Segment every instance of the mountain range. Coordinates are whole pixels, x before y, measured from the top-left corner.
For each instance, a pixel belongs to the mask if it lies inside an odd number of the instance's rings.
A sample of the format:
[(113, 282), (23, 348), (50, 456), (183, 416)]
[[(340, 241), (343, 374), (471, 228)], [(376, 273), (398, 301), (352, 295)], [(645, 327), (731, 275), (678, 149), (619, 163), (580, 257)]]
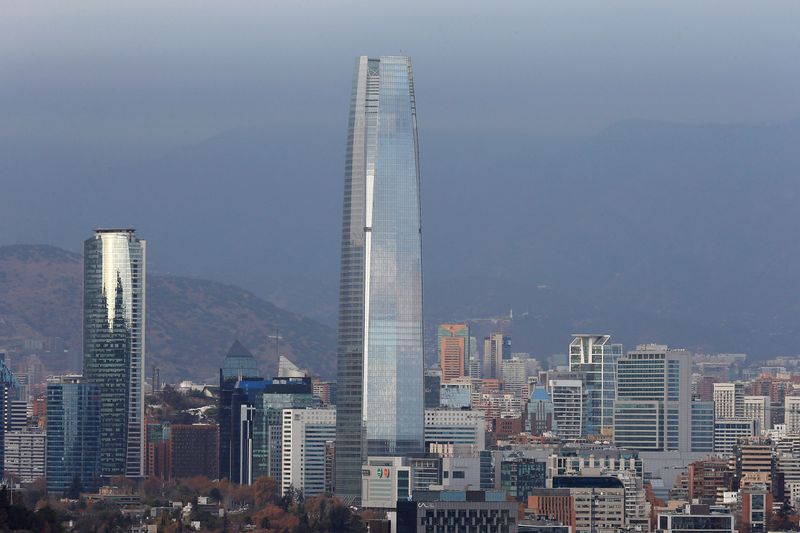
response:
[[(334, 336), (331, 328), (291, 312), (285, 311), (245, 290), (222, 283), (170, 275), (148, 275), (147, 284), (146, 350), (148, 379), (153, 366), (157, 366), (164, 381), (191, 379), (213, 383), (228, 347), (237, 338), (248, 347), (257, 358), (261, 372), (268, 377), (276, 370), (278, 354), (287, 356), (299, 365), (325, 377), (335, 375)], [(47, 351), (39, 354), (50, 373), (80, 369), (82, 278), (82, 259), (80, 255), (51, 246), (14, 245), (0, 247), (0, 347), (24, 346), (25, 339), (61, 338), (70, 352)]]
[[(637, 120), (623, 121), (588, 137), (546, 138), (519, 132), (485, 130), (459, 131), (426, 128), (424, 109), (420, 109), (424, 284), (428, 361), (435, 359), (435, 324), (473, 318), (478, 336), (503, 324), (512, 337), (513, 349), (541, 356), (565, 352), (572, 332), (608, 333), (628, 347), (650, 341), (707, 352), (745, 352), (756, 358), (797, 353), (800, 309), (800, 243), (795, 235), (800, 213), (800, 120), (774, 124), (685, 124)], [(317, 339), (331, 353), (335, 326), (345, 138), (344, 128), (264, 123), (227, 131), (198, 142), (175, 147), (155, 147), (0, 140), (0, 168), (5, 182), (0, 199), (0, 244), (43, 242), (76, 251), (93, 227), (134, 226), (148, 242), (149, 272), (165, 281), (174, 274), (244, 287), (247, 293), (327, 326)], [(230, 331), (217, 332), (227, 339), (240, 330), (235, 320)], [(153, 281), (151, 304), (160, 301)], [(211, 351), (197, 341), (191, 350)], [(498, 322), (513, 310), (513, 322)], [(268, 342), (253, 350), (270, 350)]]

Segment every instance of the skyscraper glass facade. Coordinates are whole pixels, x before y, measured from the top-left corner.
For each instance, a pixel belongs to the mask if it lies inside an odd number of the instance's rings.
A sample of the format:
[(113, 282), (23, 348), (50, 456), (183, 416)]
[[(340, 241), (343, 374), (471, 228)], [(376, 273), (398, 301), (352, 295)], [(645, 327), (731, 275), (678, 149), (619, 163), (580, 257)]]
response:
[(623, 354), (623, 346), (619, 344), (611, 344), (609, 335), (592, 335), (574, 334), (569, 347), (569, 362), (570, 372), (579, 374), (584, 381), (586, 392), (585, 421), (584, 433), (588, 435), (595, 435), (600, 434), (602, 429), (612, 430), (614, 417), (613, 412), (616, 389), (616, 362)]
[(357, 58), (349, 121), (344, 192), (338, 345), (338, 376), (336, 457), (337, 473), (336, 491), (340, 496), (358, 498), (360, 493), (362, 459), (367, 455), (400, 455), (423, 450), (423, 347), (420, 183), (414, 87), (410, 58), (391, 56), (377, 59)]
[(101, 470), (104, 477), (122, 474), (132, 477), (142, 477), (144, 473), (144, 409), (145, 275), (145, 241), (138, 239), (132, 229), (117, 230), (96, 230), (95, 235), (84, 242), (84, 296), (83, 335), (84, 375), (88, 380), (98, 384), (102, 393), (101, 418)]
[(80, 376), (64, 376), (49, 379), (47, 384), (46, 461), (46, 470), (47, 490), (51, 492), (64, 492), (72, 486), (73, 480), (77, 477), (82, 491), (97, 490), (100, 473), (99, 466), (100, 438), (100, 389), (98, 385), (88, 382)]

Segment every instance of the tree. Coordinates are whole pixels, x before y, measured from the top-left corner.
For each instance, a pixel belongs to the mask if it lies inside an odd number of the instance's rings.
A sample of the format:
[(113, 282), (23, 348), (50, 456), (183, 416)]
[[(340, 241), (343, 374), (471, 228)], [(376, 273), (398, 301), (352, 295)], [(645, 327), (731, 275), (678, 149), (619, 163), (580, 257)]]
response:
[(257, 479), (254, 484), (254, 493), (255, 505), (259, 508), (269, 504), (276, 504), (280, 499), (280, 488), (276, 480), (271, 477), (264, 476)]

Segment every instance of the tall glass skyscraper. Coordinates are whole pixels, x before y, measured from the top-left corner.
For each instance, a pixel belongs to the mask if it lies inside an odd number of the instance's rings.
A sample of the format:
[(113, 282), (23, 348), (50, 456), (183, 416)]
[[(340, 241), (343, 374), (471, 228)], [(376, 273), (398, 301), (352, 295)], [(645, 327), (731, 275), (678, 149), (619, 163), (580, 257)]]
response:
[(338, 343), (338, 376), (336, 456), (336, 493), (345, 499), (360, 498), (362, 460), (368, 455), (400, 455), (422, 451), (424, 422), (423, 397), (423, 341), (420, 186), (416, 112), (412, 71), (410, 58), (393, 56), (374, 59), (363, 56), (357, 59), (349, 119), (344, 192)]
[(125, 475), (131, 477), (142, 477), (144, 473), (145, 434), (144, 430), (145, 310), (145, 241), (137, 238), (133, 229), (100, 229), (84, 243), (84, 293), (83, 338), (84, 374), (87, 379), (99, 386), (101, 394), (101, 421), (100, 468), (102, 476)]

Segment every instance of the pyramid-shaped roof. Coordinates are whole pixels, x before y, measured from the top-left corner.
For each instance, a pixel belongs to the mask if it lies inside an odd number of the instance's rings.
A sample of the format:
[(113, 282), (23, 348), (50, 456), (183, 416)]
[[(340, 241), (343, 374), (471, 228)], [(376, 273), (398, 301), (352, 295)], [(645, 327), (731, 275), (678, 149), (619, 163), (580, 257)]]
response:
[(237, 340), (232, 345), (226, 354), (222, 369), (223, 379), (236, 378), (240, 379), (245, 377), (254, 378), (259, 377), (257, 363), (252, 353)]
[(226, 355), (226, 358), (255, 358), (250, 351), (240, 343), (238, 339), (233, 342)]

